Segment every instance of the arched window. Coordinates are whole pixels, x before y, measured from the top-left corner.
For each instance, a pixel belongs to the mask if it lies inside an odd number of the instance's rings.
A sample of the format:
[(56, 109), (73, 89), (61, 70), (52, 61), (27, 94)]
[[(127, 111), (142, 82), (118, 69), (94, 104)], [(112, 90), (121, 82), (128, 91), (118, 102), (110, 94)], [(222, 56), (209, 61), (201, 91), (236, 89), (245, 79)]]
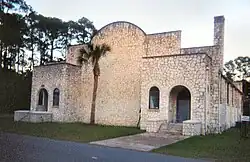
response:
[(39, 92), (38, 105), (45, 105), (47, 98), (48, 93), (47, 93), (46, 89), (42, 88), (42, 90), (41, 88)]
[(38, 105), (43, 105), (43, 100), (44, 96), (43, 98), (44, 95), (42, 89), (39, 93)]
[(53, 92), (53, 106), (59, 106), (59, 100), (60, 92), (58, 88), (55, 88)]
[(149, 93), (149, 108), (152, 109), (159, 109), (159, 95), (160, 93), (158, 88), (154, 86), (155, 87), (151, 87)]
[(36, 109), (38, 111), (47, 111), (48, 109), (48, 93), (46, 89), (43, 88), (39, 90), (38, 95), (38, 105)]

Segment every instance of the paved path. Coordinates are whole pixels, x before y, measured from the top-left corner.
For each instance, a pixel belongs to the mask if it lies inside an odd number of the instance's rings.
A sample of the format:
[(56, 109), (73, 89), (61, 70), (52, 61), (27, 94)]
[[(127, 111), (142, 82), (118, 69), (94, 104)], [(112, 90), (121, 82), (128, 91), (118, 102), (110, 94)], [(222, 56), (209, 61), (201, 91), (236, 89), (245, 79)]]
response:
[(197, 161), (203, 162), (200, 160), (196, 160), (178, 157), (162, 155), (158, 154), (143, 152), (128, 150), (124, 149), (112, 148), (101, 146), (92, 145), (76, 143), (73, 142), (59, 141), (49, 139), (18, 135), (0, 132), (0, 161), (3, 162), (146, 162), (144, 161), (151, 162), (199, 162)]
[(115, 138), (106, 140), (91, 142), (91, 144), (101, 145), (105, 146), (122, 148), (134, 150), (143, 151), (148, 151), (167, 145), (178, 142), (179, 141), (188, 138), (187, 136), (177, 135), (154, 133), (141, 133), (143, 134), (139, 134), (128, 136)]

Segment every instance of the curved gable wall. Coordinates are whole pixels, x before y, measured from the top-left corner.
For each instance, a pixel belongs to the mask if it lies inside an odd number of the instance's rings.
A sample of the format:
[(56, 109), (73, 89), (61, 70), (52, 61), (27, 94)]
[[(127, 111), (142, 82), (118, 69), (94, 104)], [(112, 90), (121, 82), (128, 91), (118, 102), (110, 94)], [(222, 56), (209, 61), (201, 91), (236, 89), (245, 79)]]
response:
[[(140, 67), (143, 55), (145, 55), (145, 50), (144, 43), (146, 35), (142, 30), (135, 25), (125, 22), (115, 22), (103, 27), (93, 39), (93, 42), (99, 44), (106, 43), (111, 47), (111, 51), (104, 57), (100, 61), (100, 65), (101, 73), (99, 79), (96, 106), (96, 123), (118, 125), (136, 126), (139, 117), (140, 101)], [(83, 87), (83, 106), (82, 113), (86, 121), (89, 121), (89, 117), (90, 111), (93, 86), (93, 75), (89, 67), (86, 74), (86, 67), (83, 67), (83, 76), (84, 80)]]
[(93, 42), (98, 43), (106, 43), (110, 45), (111, 46), (123, 45), (128, 46), (134, 45), (145, 41), (146, 34), (142, 29), (135, 25), (129, 22), (121, 21), (117, 21), (119, 22), (114, 22), (107, 25), (101, 28), (93, 39)]

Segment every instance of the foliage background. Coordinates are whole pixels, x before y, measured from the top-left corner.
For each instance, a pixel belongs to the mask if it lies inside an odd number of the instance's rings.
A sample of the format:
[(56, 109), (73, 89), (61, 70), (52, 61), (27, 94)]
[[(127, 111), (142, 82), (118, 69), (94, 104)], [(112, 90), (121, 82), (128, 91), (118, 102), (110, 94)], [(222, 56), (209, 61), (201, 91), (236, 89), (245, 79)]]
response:
[(14, 71), (5, 70), (1, 69), (0, 72), (0, 113), (12, 113), (16, 110), (25, 109), (29, 109), (30, 104), (31, 84), (32, 73), (28, 72), (23, 74), (18, 74)]

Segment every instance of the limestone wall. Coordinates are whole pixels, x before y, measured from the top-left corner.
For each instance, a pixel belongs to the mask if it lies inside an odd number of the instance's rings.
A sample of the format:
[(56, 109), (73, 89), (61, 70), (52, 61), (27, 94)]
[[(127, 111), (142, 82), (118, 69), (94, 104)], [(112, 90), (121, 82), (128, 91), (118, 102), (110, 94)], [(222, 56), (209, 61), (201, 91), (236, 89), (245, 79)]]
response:
[(194, 47), (190, 48), (182, 48), (181, 50), (181, 54), (186, 54), (201, 53), (205, 53), (209, 56), (210, 60), (207, 64), (208, 69), (208, 76), (207, 89), (207, 93), (206, 98), (207, 106), (206, 112), (207, 110), (206, 117), (206, 124), (208, 128), (208, 129), (213, 128), (215, 127), (218, 132), (219, 124), (219, 102), (220, 98), (219, 93), (219, 70), (220, 66), (219, 62), (220, 56), (218, 51), (220, 47), (221, 46), (215, 45), (213, 46)]
[(220, 102), (220, 84), (221, 78), (220, 71), (222, 70), (224, 53), (223, 54), (224, 48), (224, 17), (222, 16), (216, 16), (218, 17), (214, 17), (214, 45), (212, 49), (210, 50), (208, 55), (212, 58), (211, 75), (210, 85), (211, 89), (211, 94), (210, 92), (211, 97), (210, 102), (210, 106), (208, 118), (209, 123), (208, 124), (208, 129), (213, 128), (213, 133), (215, 133), (219, 132), (220, 128), (220, 110), (219, 106)]
[[(219, 113), (220, 131), (223, 131), (233, 126), (235, 126), (235, 123), (240, 120), (241, 112), (241, 93), (237, 90), (229, 83), (223, 78), (221, 79), (221, 83), (220, 98), (221, 98), (219, 106)], [(229, 87), (228, 95), (227, 93), (227, 87)]]
[[(218, 95), (214, 95), (214, 92), (216, 88), (213, 86), (215, 86), (214, 82), (216, 81), (217, 83), (216, 74), (218, 73), (218, 69), (216, 68), (215, 67), (216, 62), (213, 60), (215, 55), (216, 55), (219, 53), (217, 52), (219, 47), (215, 45), (216, 46), (204, 46), (200, 47), (182, 48), (181, 50), (181, 54), (189, 54), (189, 55), (197, 53), (203, 53), (207, 54), (206, 61), (205, 60), (206, 66), (206, 70), (208, 70), (203, 72), (206, 73), (206, 82), (203, 83), (206, 84), (206, 93), (205, 98), (206, 108), (205, 118), (204, 116), (205, 123), (202, 123), (203, 127), (209, 127), (209, 125), (213, 127), (216, 127), (216, 124), (214, 123), (218, 123), (219, 119), (219, 113), (217, 107), (215, 107), (215, 100), (219, 100), (219, 96)], [(207, 131), (207, 129), (203, 130), (206, 131)]]
[[(108, 53), (106, 57), (101, 58), (100, 63), (100, 68), (101, 72), (98, 85), (96, 105), (96, 123), (104, 124), (117, 125), (136, 126), (139, 118), (140, 102), (140, 84), (141, 80), (140, 75), (140, 68), (142, 57), (145, 53), (144, 43), (145, 39), (145, 33), (139, 28), (131, 23), (123, 22), (117, 22), (108, 25), (101, 29), (98, 34), (94, 37), (93, 42), (98, 44), (107, 43), (111, 48), (111, 52)], [(82, 75), (83, 81), (82, 88), (83, 92), (82, 101), (82, 107), (78, 115), (86, 122), (89, 122), (91, 102), (93, 89), (93, 82), (92, 65), (84, 66), (82, 68)]]
[(195, 47), (185, 48), (181, 48), (180, 53), (183, 54), (192, 54), (201, 53), (205, 53), (209, 56), (212, 57), (212, 56), (214, 52), (217, 47), (218, 46), (202, 46), (200, 47)]
[(202, 131), (201, 133), (202, 128), (202, 124), (201, 123), (203, 122), (192, 120), (187, 120), (183, 122), (183, 129), (182, 134), (185, 136), (194, 136), (198, 135), (197, 136), (201, 135)]
[[(211, 84), (212, 76), (212, 60), (210, 56), (211, 56), (212, 52), (211, 50), (209, 53), (208, 51), (208, 55), (211, 55), (207, 57), (206, 58), (206, 72), (205, 70), (206, 78), (206, 82), (204, 83), (206, 86), (205, 104), (205, 113), (204, 117), (205, 115), (204, 123), (202, 123), (202, 128), (203, 128), (201, 133), (204, 134), (207, 130), (208, 125), (211, 123), (210, 113), (212, 106), (212, 94), (211, 96), (212, 92), (212, 88)], [(218, 114), (213, 114), (216, 115)]]
[(242, 95), (238, 88), (238, 91), (236, 88), (240, 87), (238, 86), (234, 87), (230, 82), (223, 77), (221, 77), (221, 82), (220, 80), (221, 85), (220, 92), (220, 99), (221, 97), (220, 103), (220, 107), (219, 111), (220, 117), (220, 130), (223, 131), (231, 127), (235, 126), (235, 123), (240, 120), (241, 114), (241, 95)]
[[(205, 81), (206, 57), (209, 57), (205, 54), (194, 54), (192, 55), (176, 55), (169, 57), (144, 57), (143, 60), (142, 74), (141, 93), (141, 107), (142, 111), (141, 128), (146, 128), (147, 122), (148, 119), (163, 120), (169, 120), (169, 95), (173, 87), (180, 85), (185, 86), (190, 91), (191, 95), (191, 119), (201, 121), (204, 125), (204, 117), (205, 97), (206, 86)], [(149, 89), (153, 86), (157, 86), (160, 91), (160, 103), (159, 110), (152, 110), (148, 109), (149, 100), (148, 102), (149, 94)]]
[[(84, 122), (85, 123), (89, 123), (90, 121), (90, 114), (91, 104), (93, 89), (93, 77), (92, 66), (90, 65), (86, 65), (84, 63), (81, 69), (81, 77), (82, 83), (80, 87), (82, 92), (81, 97), (79, 102), (80, 106), (78, 110), (78, 112), (79, 120)], [(97, 91), (99, 91), (99, 86), (98, 89)], [(99, 97), (97, 94), (97, 98)], [(96, 108), (98, 108), (97, 105)], [(101, 71), (102, 73), (102, 68)]]
[(228, 84), (226, 80), (222, 78), (221, 79), (220, 94), (220, 102), (221, 104), (225, 104), (226, 106), (227, 102), (227, 84)]
[(36, 123), (47, 122), (51, 122), (52, 120), (52, 114), (51, 112), (35, 111), (21, 110), (17, 110), (19, 111), (15, 111), (14, 116), (14, 121), (16, 121), (31, 122)]
[(78, 111), (82, 108), (81, 107), (82, 91), (81, 87), (82, 87), (81, 68), (81, 67), (71, 65), (67, 64), (66, 66), (65, 73), (65, 82), (66, 80), (65, 87), (65, 97), (66, 99), (64, 103), (65, 108), (64, 111), (64, 121), (72, 122), (77, 121), (81, 121), (79, 117)]
[(224, 104), (220, 104), (220, 121), (221, 131), (223, 131), (231, 127), (235, 126), (235, 125), (238, 120), (239, 122), (242, 114), (241, 111), (242, 110), (237, 107), (227, 106)]
[[(71, 109), (72, 107), (71, 105), (69, 108), (68, 103), (73, 101), (71, 101), (72, 97), (70, 98), (68, 93), (69, 93), (68, 87), (69, 89), (70, 85), (69, 84), (75, 86), (73, 82), (74, 78), (68, 79), (68, 78), (71, 74), (68, 73), (69, 69), (79, 68), (72, 65), (58, 63), (56, 64), (52, 64), (44, 66), (35, 67), (33, 73), (32, 81), (31, 104), (31, 110), (36, 110), (36, 109), (38, 102), (38, 97), (39, 91), (41, 88), (45, 88), (47, 90), (48, 94), (48, 111), (53, 113), (53, 120), (56, 121), (69, 121), (68, 118), (71, 114), (68, 114), (67, 109)], [(59, 107), (53, 107), (53, 92), (56, 87), (60, 90)], [(73, 96), (76, 97), (78, 96)]]
[[(117, 125), (136, 126), (139, 118), (139, 110), (141, 109), (141, 128), (145, 130), (147, 123), (147, 119), (154, 123), (154, 121), (171, 121), (169, 110), (169, 95), (172, 88), (178, 85), (182, 85), (189, 89), (191, 96), (191, 119), (201, 121), (202, 133), (204, 133), (206, 125), (218, 130), (225, 122), (227, 118), (226, 124), (236, 120), (238, 115), (229, 116), (228, 114), (237, 114), (241, 105), (241, 96), (240, 92), (230, 86), (229, 95), (229, 104), (226, 103), (226, 89), (227, 82), (222, 79), (220, 72), (223, 63), (224, 31), (224, 17), (219, 16), (214, 18), (214, 45), (210, 46), (186, 48), (181, 48), (181, 31), (167, 32), (147, 35), (144, 31), (134, 24), (127, 22), (117, 22), (109, 24), (100, 29), (98, 33), (93, 39), (93, 43), (98, 44), (107, 43), (111, 48), (111, 52), (107, 53), (107, 56), (100, 59), (100, 68), (101, 72), (98, 85), (96, 107), (96, 123), (101, 124)], [(79, 50), (83, 45), (69, 46), (65, 64), (48, 65), (35, 68), (33, 76), (31, 110), (36, 109), (38, 92), (43, 84), (49, 95), (49, 107), (48, 111), (53, 112), (55, 121), (82, 121), (88, 123), (90, 120), (90, 112), (93, 89), (93, 68), (91, 64), (79, 66), (77, 59), (79, 55)], [(160, 91), (160, 106), (159, 110), (148, 110), (149, 89), (153, 86), (157, 86)], [(52, 108), (52, 96), (54, 88), (59, 88), (60, 92), (60, 104), (59, 108)], [(228, 109), (228, 106), (238, 108), (234, 110)]]
[[(36, 110), (36, 109), (38, 102), (38, 97), (39, 91), (41, 88), (45, 88), (47, 90), (48, 94), (48, 111), (50, 111), (60, 113), (59, 109), (57, 108), (52, 108), (53, 100), (53, 91), (56, 87), (60, 90), (61, 94), (60, 98), (60, 102), (62, 102), (63, 103), (58, 106), (63, 109), (64, 107), (64, 103), (63, 105), (65, 98), (64, 99), (65, 83), (65, 79), (64, 74), (65, 68), (65, 64), (61, 64), (53, 65), (52, 64), (50, 65), (35, 67), (33, 71), (32, 81), (31, 104), (31, 110)], [(55, 115), (56, 119), (57, 115)]]
[(222, 105), (220, 105), (221, 121), (220, 119), (221, 127), (221, 131), (223, 131), (231, 127), (235, 126), (236, 122), (240, 120), (241, 114), (241, 112), (239, 108), (235, 107), (228, 106), (220, 104)]
[(85, 45), (72, 45), (74, 46), (69, 46), (68, 49), (66, 56), (66, 63), (74, 65), (80, 65), (79, 60), (78, 62), (79, 55), (80, 57), (79, 53), (80, 55), (79, 50)]
[(221, 131), (223, 131), (229, 128), (228, 123), (227, 125), (228, 121), (228, 117), (227, 117), (229, 113), (226, 105), (224, 104), (220, 104), (220, 123), (221, 129), (220, 127)]
[(146, 36), (146, 42), (145, 42), (147, 46), (146, 56), (161, 56), (165, 55), (178, 54), (180, 53), (181, 43), (181, 31), (174, 31), (172, 32), (167, 32), (163, 33), (151, 34)]

